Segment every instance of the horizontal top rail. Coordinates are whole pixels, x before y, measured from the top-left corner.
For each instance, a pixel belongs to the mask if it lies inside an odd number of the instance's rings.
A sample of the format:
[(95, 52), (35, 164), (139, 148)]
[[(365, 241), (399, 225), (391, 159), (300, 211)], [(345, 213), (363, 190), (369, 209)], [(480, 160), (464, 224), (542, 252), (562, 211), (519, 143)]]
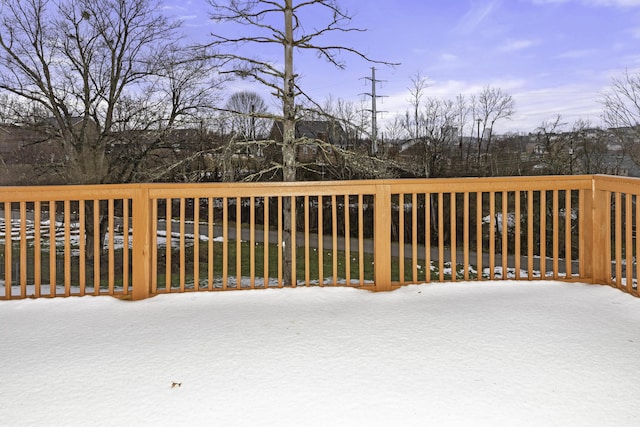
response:
[(52, 200), (79, 200), (114, 199), (120, 199), (133, 198), (137, 190), (144, 187), (146, 184), (111, 184), (107, 185), (86, 185), (52, 186), (16, 187), (2, 187), (0, 191), (0, 202), (39, 202)]
[(632, 194), (640, 194), (640, 183), (637, 178), (616, 177), (604, 175), (597, 175), (593, 181), (595, 190), (609, 191), (614, 192), (622, 192)]
[[(594, 181), (594, 175), (581, 175), (561, 178), (553, 176), (531, 177), (465, 178), (411, 179), (388, 180), (336, 181), (263, 182), (205, 183), (150, 183), (128, 184), (105, 184), (54, 186), (16, 187), (2, 187), (0, 194), (0, 202), (49, 201), (54, 193), (57, 200), (85, 200), (117, 198), (132, 198), (139, 189), (148, 189), (150, 198), (179, 198), (195, 194), (199, 197), (300, 196), (309, 195), (345, 195), (374, 194), (378, 186), (389, 186), (392, 192), (474, 192), (583, 189), (591, 189)], [(598, 175), (598, 181), (603, 189), (623, 185), (635, 190), (639, 187), (632, 178), (627, 181)]]

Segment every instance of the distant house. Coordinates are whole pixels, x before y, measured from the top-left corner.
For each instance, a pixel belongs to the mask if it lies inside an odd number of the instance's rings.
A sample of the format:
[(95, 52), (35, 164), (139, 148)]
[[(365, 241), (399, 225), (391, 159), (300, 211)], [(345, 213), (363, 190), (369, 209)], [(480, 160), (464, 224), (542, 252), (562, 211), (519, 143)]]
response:
[[(304, 163), (312, 163), (321, 164), (325, 163), (328, 157), (332, 157), (332, 146), (341, 148), (345, 148), (347, 144), (347, 137), (346, 133), (340, 124), (334, 121), (322, 121), (304, 120), (296, 123), (296, 139), (304, 141), (297, 144), (296, 149), (297, 161)], [(270, 132), (269, 139), (278, 142), (283, 142), (283, 123), (280, 121), (275, 121)], [(268, 154), (281, 157), (281, 153), (276, 152), (272, 152)]]

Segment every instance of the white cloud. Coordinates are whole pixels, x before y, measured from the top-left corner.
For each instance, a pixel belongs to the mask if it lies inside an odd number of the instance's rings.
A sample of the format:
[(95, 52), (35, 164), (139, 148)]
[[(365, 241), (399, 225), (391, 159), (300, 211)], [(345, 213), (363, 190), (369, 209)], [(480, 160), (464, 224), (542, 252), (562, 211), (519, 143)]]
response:
[(585, 2), (587, 5), (602, 6), (630, 7), (640, 7), (640, 0), (586, 0)]
[(480, 3), (472, 3), (470, 10), (465, 14), (454, 28), (454, 32), (458, 33), (467, 34), (471, 33), (483, 23), (502, 2), (502, 0), (494, 0)]
[(440, 58), (444, 61), (450, 62), (458, 59), (458, 56), (454, 54), (447, 53), (443, 53)]
[(575, 3), (579, 3), (586, 6), (615, 7), (640, 7), (640, 0), (531, 0), (531, 3), (538, 5), (551, 4), (561, 4), (573, 2)]
[(518, 131), (532, 131), (544, 121), (552, 119), (557, 115), (561, 115), (564, 121), (571, 123), (579, 119), (589, 120), (595, 126), (601, 125), (600, 117), (602, 108), (598, 101), (600, 88), (596, 86), (576, 84), (525, 90), (512, 93), (516, 103), (516, 113), (511, 121), (503, 121), (500, 125), (499, 132)]
[(535, 4), (539, 5), (540, 4), (558, 4), (567, 3), (572, 0), (531, 0), (532, 3)]
[[(426, 90), (425, 97), (450, 100), (455, 100), (458, 95), (462, 94), (469, 100), (470, 96), (481, 92), (487, 85), (493, 87), (499, 88), (505, 92), (511, 94), (523, 89), (526, 85), (526, 81), (519, 79), (497, 79), (490, 81), (478, 81), (456, 80), (453, 79), (449, 80), (434, 80)], [(410, 97), (409, 89), (405, 89), (390, 94), (383, 99), (381, 108), (386, 112), (380, 121), (380, 127), (382, 128), (395, 117), (399, 115), (403, 115), (410, 107), (409, 101)], [(517, 122), (515, 127), (521, 131), (529, 130), (530, 123)]]
[[(497, 79), (487, 82), (460, 80), (434, 80), (424, 96), (454, 100), (458, 94), (464, 94), (468, 99), (471, 95), (479, 93), (486, 85), (499, 88), (505, 92), (512, 95), (516, 103), (516, 112), (512, 119), (500, 121), (496, 128), (497, 133), (518, 132), (532, 132), (545, 121), (552, 119), (559, 113), (565, 122), (572, 123), (579, 119), (589, 120), (594, 126), (602, 126), (601, 119), (602, 106), (599, 102), (600, 96), (609, 80), (603, 77), (593, 83), (571, 84), (541, 87), (533, 87), (534, 82), (520, 79)], [(408, 100), (410, 96), (409, 90), (405, 89), (384, 97), (382, 109), (387, 112), (380, 118), (381, 129), (397, 115), (402, 115), (410, 108)]]
[(556, 54), (556, 58), (561, 59), (575, 59), (584, 58), (589, 56), (595, 53), (595, 50), (589, 49), (580, 49), (578, 50), (572, 50), (561, 53), (557, 55)]
[(535, 40), (510, 40), (506, 42), (506, 43), (499, 47), (499, 51), (504, 52), (513, 52), (523, 50), (540, 44), (540, 42)]

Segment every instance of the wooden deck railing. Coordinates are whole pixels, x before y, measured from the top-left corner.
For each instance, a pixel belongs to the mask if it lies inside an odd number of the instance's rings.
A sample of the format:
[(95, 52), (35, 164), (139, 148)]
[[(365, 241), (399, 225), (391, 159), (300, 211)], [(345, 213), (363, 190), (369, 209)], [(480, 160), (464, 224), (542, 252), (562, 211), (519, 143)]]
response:
[[(275, 183), (154, 184), (36, 187), (4, 187), (0, 192), (0, 299), (81, 295), (105, 295), (141, 299), (161, 293), (299, 286), (349, 286), (373, 290), (390, 290), (406, 284), (436, 281), (479, 280), (530, 280), (547, 279), (607, 284), (638, 296), (637, 281), (640, 271), (636, 258), (640, 245), (635, 232), (640, 212), (640, 179), (599, 176), (526, 177)], [(286, 250), (291, 256), (289, 284), (283, 265)], [(291, 227), (284, 224), (283, 208), (291, 204)]]

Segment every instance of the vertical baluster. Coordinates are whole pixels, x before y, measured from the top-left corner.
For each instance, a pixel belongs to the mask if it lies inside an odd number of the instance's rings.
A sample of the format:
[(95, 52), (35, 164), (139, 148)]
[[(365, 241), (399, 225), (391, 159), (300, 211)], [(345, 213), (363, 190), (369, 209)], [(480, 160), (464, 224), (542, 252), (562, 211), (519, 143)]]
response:
[(305, 285), (308, 286), (310, 285), (310, 235), (309, 231), (310, 225), (309, 216), (309, 196), (305, 195), (303, 199), (304, 201), (304, 248), (305, 270)]
[(639, 223), (640, 225), (640, 196), (635, 194), (634, 199), (636, 208), (635, 213), (635, 219), (632, 224), (633, 228), (633, 233), (635, 240), (635, 254), (636, 262), (635, 285), (636, 286), (635, 293), (636, 296), (640, 296), (640, 238), (638, 238), (638, 232), (640, 232)]
[(241, 290), (242, 284), (242, 249), (241, 245), (242, 239), (242, 214), (241, 210), (242, 206), (242, 198), (236, 196), (236, 222), (235, 220), (236, 228), (235, 257), (236, 263), (236, 288)]
[[(101, 251), (102, 245), (100, 233), (100, 220), (99, 216), (100, 210), (100, 200), (93, 200), (93, 213), (92, 217), (93, 231), (93, 266), (94, 274), (93, 278), (94, 288), (94, 295), (98, 295), (100, 293), (101, 259)], [(55, 203), (54, 205), (54, 211), (55, 209)], [(55, 211), (54, 213), (54, 219), (55, 217)]]
[(63, 214), (64, 222), (64, 253), (63, 257), (64, 267), (64, 286), (65, 290), (64, 295), (69, 297), (71, 290), (71, 256), (70, 233), (70, 216), (71, 218), (70, 200), (64, 200), (64, 210)]
[(49, 218), (50, 222), (49, 227), (49, 245), (50, 249), (49, 260), (50, 273), (49, 277), (50, 285), (50, 296), (56, 296), (57, 271), (56, 256), (56, 205), (55, 201), (49, 201)]
[(527, 203), (527, 254), (528, 280), (533, 280), (533, 271), (534, 267), (533, 263), (534, 255), (534, 245), (535, 241), (534, 236), (534, 194), (532, 190), (528, 190)]
[(450, 192), (450, 231), (451, 263), (451, 280), (455, 282), (457, 279), (457, 219), (456, 192)]
[(11, 202), (4, 202), (5, 224), (5, 279), (5, 297), (10, 300), (12, 296), (12, 227)]
[(249, 228), (250, 236), (249, 240), (250, 252), (249, 274), (250, 286), (251, 289), (255, 289), (255, 245), (256, 247), (255, 238), (255, 199), (252, 195), (249, 200), (250, 209)]
[(495, 196), (495, 192), (491, 191), (489, 194), (489, 198), (490, 202), (489, 211), (490, 218), (489, 225), (489, 276), (490, 280), (495, 280), (495, 239), (496, 227)]
[(572, 191), (568, 188), (565, 192), (565, 260), (566, 278), (571, 279), (573, 274), (572, 269), (572, 204), (571, 199)]
[(615, 208), (615, 229), (614, 233), (615, 251), (615, 283), (616, 287), (621, 288), (622, 286), (622, 218), (621, 195), (619, 191), (615, 193), (615, 200), (614, 204)]
[(151, 234), (152, 238), (151, 247), (151, 294), (156, 295), (158, 291), (158, 221), (158, 199), (153, 199), (151, 202), (152, 219), (151, 224)]
[(283, 287), (283, 272), (282, 265), (283, 251), (287, 249), (283, 245), (283, 219), (282, 217), (283, 213), (283, 209), (282, 196), (277, 196), (277, 245), (278, 249), (277, 256), (277, 266), (278, 272), (277, 277), (278, 283), (278, 287)]
[[(606, 213), (605, 232), (606, 239), (604, 251), (605, 263), (605, 271), (604, 276), (606, 279), (606, 283), (611, 283), (612, 273), (612, 251), (611, 244), (615, 242), (615, 236), (612, 235), (611, 213), (610, 209), (606, 209)], [(611, 205), (613, 202), (612, 198), (614, 194), (610, 191), (606, 191), (604, 197), (608, 203), (606, 204)]]
[(559, 197), (558, 190), (553, 190), (552, 194), (553, 200), (552, 199), (553, 225), (552, 231), (553, 251), (553, 277), (556, 281), (559, 277)]
[(180, 292), (185, 292), (186, 276), (186, 245), (185, 238), (186, 207), (186, 198), (180, 198), (179, 201), (179, 286)]
[(172, 207), (173, 201), (170, 197), (166, 199), (165, 216), (166, 246), (165, 247), (165, 292), (171, 292), (172, 261)]
[(546, 278), (546, 269), (547, 264), (546, 255), (546, 213), (547, 208), (546, 195), (546, 190), (542, 190), (540, 193), (540, 231), (539, 229), (540, 237), (540, 276), (542, 279)]
[[(122, 272), (122, 286), (124, 295), (129, 295), (129, 270), (130, 272), (129, 257), (130, 246), (129, 237), (129, 216), (130, 212), (129, 207), (130, 199), (126, 198), (122, 199), (123, 209), (122, 227), (123, 239), (123, 246), (122, 261), (123, 265)], [(155, 216), (152, 216), (152, 221), (155, 222)], [(155, 270), (155, 262), (152, 265)], [(151, 235), (155, 237), (155, 234)]]
[(398, 247), (399, 251), (398, 255), (399, 263), (399, 281), (401, 285), (405, 283), (405, 226), (404, 222), (405, 218), (405, 194), (401, 192), (398, 196), (398, 213), (399, 217), (398, 234), (399, 234), (398, 241)]
[(338, 225), (337, 222), (337, 207), (336, 196), (334, 193), (331, 197), (332, 215), (332, 255), (333, 277), (333, 286), (337, 285), (338, 266), (337, 245), (338, 247), (337, 230)]
[(27, 296), (27, 277), (28, 273), (27, 268), (27, 225), (26, 202), (22, 201), (20, 204), (20, 291), (23, 298)]
[(296, 218), (297, 216), (296, 211), (297, 205), (297, 201), (295, 196), (290, 196), (291, 216), (291, 247), (286, 250), (290, 250), (291, 256), (291, 286), (296, 288), (297, 284), (297, 225)]
[(320, 286), (324, 286), (324, 258), (323, 254), (324, 248), (324, 241), (323, 218), (323, 204), (324, 196), (318, 196), (318, 201), (317, 205), (318, 213), (317, 215), (318, 219), (318, 229), (317, 233), (318, 247), (318, 280)]
[(114, 200), (109, 198), (108, 203), (108, 233), (109, 237), (108, 242), (108, 278), (109, 294), (113, 295), (115, 291), (115, 251), (114, 240), (115, 228), (114, 219), (115, 215), (114, 208)]
[(85, 219), (86, 211), (86, 200), (79, 200), (79, 219), (78, 233), (79, 243), (79, 281), (80, 295), (83, 296), (86, 294), (86, 217)]
[(503, 271), (502, 278), (504, 280), (508, 279), (508, 233), (509, 229), (508, 208), (508, 192), (504, 191), (502, 193), (502, 210), (501, 221), (502, 225), (501, 240), (502, 246), (501, 250), (502, 256), (502, 262), (501, 262)]
[(484, 222), (483, 217), (483, 192), (477, 192), (476, 196), (476, 247), (477, 245), (476, 253), (477, 273), (479, 282), (483, 280), (483, 226)]
[(267, 288), (269, 287), (269, 263), (270, 259), (269, 248), (270, 222), (269, 206), (270, 202), (270, 197), (266, 196), (263, 198), (264, 214), (263, 219), (264, 223), (263, 230), (263, 267), (264, 287)]
[(364, 211), (363, 194), (358, 194), (358, 222), (359, 226), (358, 233), (358, 243), (359, 265), (359, 281), (360, 287), (364, 285), (365, 276), (364, 269)]
[(351, 257), (350, 250), (351, 252), (350, 243), (350, 195), (344, 195), (344, 221), (345, 225), (344, 230), (345, 230), (344, 239), (345, 263), (345, 274), (346, 286), (350, 286), (351, 282), (351, 262), (350, 264)]
[(41, 230), (42, 223), (41, 214), (42, 216), (41, 201), (34, 202), (34, 288), (35, 286), (34, 295), (36, 297), (41, 297), (41, 292), (42, 270), (41, 266), (42, 261)]
[(214, 198), (210, 197), (208, 200), (208, 237), (207, 266), (207, 282), (208, 290), (211, 291), (213, 290), (214, 277), (214, 263), (215, 259), (214, 255), (214, 238), (215, 240), (214, 231)]
[(431, 282), (431, 193), (425, 193), (425, 280), (427, 283)]
[(521, 277), (521, 199), (521, 195), (520, 191), (515, 191), (514, 197), (515, 207), (514, 221), (515, 223), (515, 234), (514, 232), (515, 240), (514, 244), (515, 272), (515, 279), (520, 281)]
[(584, 278), (587, 276), (586, 271), (587, 266), (584, 260), (587, 255), (587, 248), (593, 246), (587, 243), (586, 234), (587, 225), (586, 222), (586, 218), (590, 218), (591, 214), (586, 214), (586, 191), (582, 189), (578, 191), (579, 202), (578, 215), (578, 241), (579, 251), (578, 255), (579, 265), (579, 277)]
[(195, 291), (200, 291), (200, 198), (196, 197), (193, 201), (193, 234), (194, 238), (193, 255), (193, 285)]
[(438, 196), (438, 241), (439, 263), (439, 281), (444, 281), (444, 193), (439, 191)]
[(468, 191), (463, 192), (463, 260), (464, 276), (464, 280), (469, 281), (469, 253), (470, 223), (470, 195)]
[(222, 222), (223, 237), (222, 248), (222, 289), (227, 291), (228, 283), (228, 264), (229, 260), (228, 247), (228, 241), (229, 233), (228, 229), (229, 225), (228, 216), (228, 201), (227, 197), (223, 197), (222, 200), (223, 217)]
[(418, 283), (418, 240), (417, 207), (417, 193), (414, 192), (412, 195), (412, 202), (411, 206), (412, 216), (412, 227), (411, 225), (412, 233), (412, 283)]
[(625, 234), (626, 232), (625, 241), (626, 265), (626, 288), (628, 292), (632, 293), (633, 271), (633, 253), (632, 230), (633, 223), (632, 218), (632, 195), (627, 193), (625, 196)]

